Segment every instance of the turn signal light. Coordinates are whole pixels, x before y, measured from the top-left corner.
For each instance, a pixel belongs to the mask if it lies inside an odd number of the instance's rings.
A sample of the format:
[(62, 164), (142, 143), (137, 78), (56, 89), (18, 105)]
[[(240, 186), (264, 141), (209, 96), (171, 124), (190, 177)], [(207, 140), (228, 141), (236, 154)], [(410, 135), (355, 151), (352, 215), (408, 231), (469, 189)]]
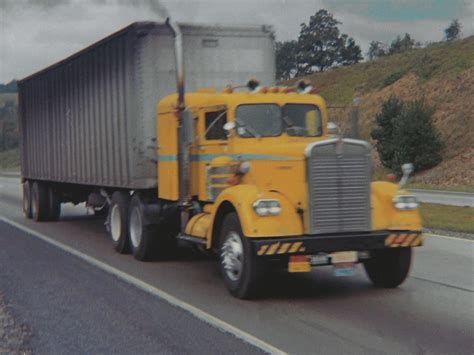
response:
[(387, 174), (387, 176), (386, 176), (388, 181), (394, 183), (396, 182), (396, 175), (394, 174)]

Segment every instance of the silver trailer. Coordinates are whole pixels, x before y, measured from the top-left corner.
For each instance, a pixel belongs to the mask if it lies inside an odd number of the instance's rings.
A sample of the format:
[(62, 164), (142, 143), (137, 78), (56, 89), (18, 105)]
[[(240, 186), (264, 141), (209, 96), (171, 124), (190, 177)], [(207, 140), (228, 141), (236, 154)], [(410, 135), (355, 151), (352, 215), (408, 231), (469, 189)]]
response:
[[(22, 174), (24, 179), (40, 180), (93, 186), (135, 189), (148, 189), (157, 187), (156, 146), (156, 129), (155, 106), (162, 97), (176, 92), (176, 68), (173, 36), (167, 25), (150, 22), (137, 22), (109, 36), (62, 61), (24, 79), (19, 82), (19, 96)], [(192, 91), (205, 87), (221, 89), (228, 85), (244, 84), (249, 78), (256, 77), (265, 85), (273, 83), (275, 78), (274, 38), (271, 29), (266, 27), (235, 27), (180, 25), (183, 34), (185, 78), (186, 91)]]

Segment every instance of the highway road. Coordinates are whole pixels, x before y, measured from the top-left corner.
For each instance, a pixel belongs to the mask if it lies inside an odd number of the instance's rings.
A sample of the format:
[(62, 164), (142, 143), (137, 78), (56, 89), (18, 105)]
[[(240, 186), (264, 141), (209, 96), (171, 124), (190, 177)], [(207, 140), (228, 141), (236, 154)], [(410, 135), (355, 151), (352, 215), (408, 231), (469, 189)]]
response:
[(411, 192), (416, 195), (418, 199), (422, 202), (428, 203), (432, 203), (456, 206), (463, 206), (474, 207), (474, 193), (462, 192), (440, 191), (434, 190), (414, 189), (410, 189)]
[(474, 350), (474, 243), (466, 240), (429, 235), (423, 248), (417, 248), (410, 278), (398, 289), (387, 290), (373, 288), (360, 267), (351, 278), (335, 278), (330, 267), (315, 269), (310, 274), (292, 274), (278, 272), (266, 278), (264, 293), (260, 299), (252, 301), (238, 300), (230, 297), (220, 279), (216, 259), (184, 251), (177, 261), (141, 263), (128, 256), (121, 256), (114, 252), (103, 230), (103, 221), (86, 214), (84, 207), (66, 207), (60, 222), (35, 223), (22, 217), (18, 178), (0, 178), (0, 288), (21, 322), (29, 325), (32, 331), (31, 348), (38, 353), (143, 353), (154, 352), (177, 353), (230, 353), (285, 352), (301, 354), (321, 353), (330, 354), (348, 353), (353, 354), (472, 354)]

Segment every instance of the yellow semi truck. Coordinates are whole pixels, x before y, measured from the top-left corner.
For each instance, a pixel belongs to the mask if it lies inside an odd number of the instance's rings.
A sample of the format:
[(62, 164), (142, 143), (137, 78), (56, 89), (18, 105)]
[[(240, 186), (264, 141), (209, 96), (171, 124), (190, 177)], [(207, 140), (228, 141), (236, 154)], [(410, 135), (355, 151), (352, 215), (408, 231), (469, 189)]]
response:
[(333, 265), (336, 275), (351, 275), (357, 262), (363, 264), (371, 281), (378, 287), (396, 287), (404, 281), (410, 269), (412, 248), (423, 244), (417, 199), (401, 188), (410, 173), (410, 167), (405, 165), (401, 184), (380, 181), (371, 183), (371, 147), (367, 142), (339, 137), (328, 125), (327, 109), (324, 100), (303, 83), (293, 88), (260, 85), (256, 80), (249, 81), (246, 88), (202, 89), (185, 92), (181, 29), (176, 24), (167, 23), (175, 39), (177, 93), (162, 98), (156, 106), (155, 124), (156, 134), (152, 148), (156, 154), (156, 186), (149, 188), (115, 186), (98, 182), (89, 184), (59, 181), (52, 178), (36, 178), (24, 167), (24, 214), (39, 221), (57, 219), (61, 202), (86, 202), (99, 212), (107, 211), (107, 229), (115, 249), (122, 254), (130, 250), (137, 260), (169, 258), (178, 245), (185, 244), (217, 252), (224, 282), (231, 294), (239, 298), (251, 298), (258, 290), (260, 277), (274, 264), (283, 265), (291, 272), (309, 272), (312, 266)]
[[(238, 297), (248, 297), (257, 289), (259, 274), (271, 260), (284, 260), (290, 272), (309, 272), (311, 265), (335, 264), (338, 274), (350, 272), (356, 262), (363, 261), (369, 276), (376, 286), (394, 287), (403, 282), (409, 270), (412, 247), (422, 245), (421, 225), (415, 197), (400, 189), (399, 185), (388, 182), (370, 182), (371, 167), (370, 145), (363, 141), (333, 137), (327, 130), (327, 112), (325, 102), (320, 96), (309, 93), (309, 88), (293, 91), (283, 88), (261, 88), (254, 84), (246, 93), (234, 92), (230, 89), (220, 92), (206, 90), (185, 95), (188, 125), (191, 135), (184, 143), (189, 151), (189, 185), (184, 188), (187, 215), (181, 219), (187, 221), (179, 238), (219, 253), (223, 279), (231, 293)], [(178, 121), (176, 117), (176, 94), (163, 99), (157, 106), (158, 137), (161, 143), (158, 149), (159, 188), (158, 199), (170, 201), (179, 201)], [(138, 208), (131, 215), (130, 226), (131, 247), (135, 254), (145, 253), (146, 240), (155, 240), (155, 235), (134, 227), (141, 218)]]

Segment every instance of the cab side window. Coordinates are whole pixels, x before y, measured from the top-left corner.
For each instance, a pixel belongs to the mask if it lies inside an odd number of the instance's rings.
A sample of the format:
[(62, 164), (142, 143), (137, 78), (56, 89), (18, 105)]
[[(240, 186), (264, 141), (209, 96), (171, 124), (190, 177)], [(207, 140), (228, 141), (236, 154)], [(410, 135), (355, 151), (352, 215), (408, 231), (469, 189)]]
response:
[(223, 127), (227, 121), (226, 112), (224, 109), (219, 111), (214, 111), (205, 113), (205, 133), (206, 131), (205, 138), (207, 140), (227, 140), (227, 133)]

